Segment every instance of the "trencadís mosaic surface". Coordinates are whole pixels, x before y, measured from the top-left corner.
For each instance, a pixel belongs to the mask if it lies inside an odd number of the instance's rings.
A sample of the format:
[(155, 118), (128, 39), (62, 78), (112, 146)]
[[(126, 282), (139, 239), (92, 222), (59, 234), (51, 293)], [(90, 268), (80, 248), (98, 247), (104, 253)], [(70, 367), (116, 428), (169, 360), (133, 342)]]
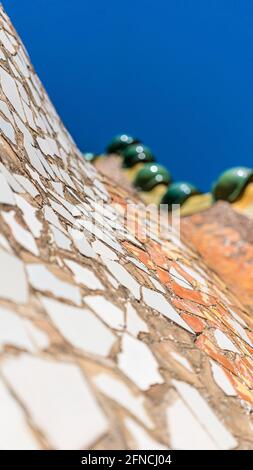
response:
[[(0, 449), (230, 449), (253, 449), (252, 419), (253, 389), (253, 318), (218, 276), (209, 269), (202, 258), (174, 233), (161, 229), (158, 237), (150, 219), (150, 234), (143, 240), (143, 235), (124, 223), (125, 205), (135, 199), (131, 192), (98, 173), (94, 167), (83, 158), (59, 118), (34, 71), (26, 53), (9, 20), (1, 8), (0, 16), (0, 318)], [(140, 216), (146, 207), (137, 199)]]

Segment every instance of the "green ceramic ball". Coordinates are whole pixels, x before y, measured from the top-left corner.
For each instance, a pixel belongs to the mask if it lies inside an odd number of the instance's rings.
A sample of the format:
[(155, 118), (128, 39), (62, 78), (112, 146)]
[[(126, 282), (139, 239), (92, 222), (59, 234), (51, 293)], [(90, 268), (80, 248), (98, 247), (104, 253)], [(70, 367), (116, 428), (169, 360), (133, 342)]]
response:
[(123, 159), (123, 166), (126, 168), (130, 168), (134, 166), (135, 164), (139, 163), (154, 162), (155, 158), (151, 150), (146, 146), (140, 143), (136, 143), (138, 144), (133, 144), (124, 149), (122, 153)]
[(106, 149), (106, 153), (109, 154), (114, 154), (112, 153), (120, 154), (126, 148), (130, 145), (134, 144), (139, 142), (139, 140), (127, 134), (121, 134), (116, 136), (115, 136), (108, 145)]
[(160, 184), (170, 185), (171, 181), (171, 176), (169, 172), (165, 167), (154, 162), (150, 163), (146, 163), (137, 174), (133, 184), (138, 189), (144, 191), (151, 191), (155, 187)]
[(161, 201), (161, 204), (166, 204), (169, 206), (169, 210), (171, 210), (173, 204), (177, 204), (181, 205), (190, 197), (197, 194), (200, 194), (200, 192), (195, 186), (190, 183), (186, 182), (176, 182), (171, 184), (168, 188)]
[(249, 168), (245, 167), (235, 167), (230, 169), (229, 169), (222, 173), (217, 181), (213, 186), (212, 192), (214, 200), (219, 200), (219, 199), (231, 202), (234, 202), (241, 194), (248, 183), (253, 180), (253, 170)]

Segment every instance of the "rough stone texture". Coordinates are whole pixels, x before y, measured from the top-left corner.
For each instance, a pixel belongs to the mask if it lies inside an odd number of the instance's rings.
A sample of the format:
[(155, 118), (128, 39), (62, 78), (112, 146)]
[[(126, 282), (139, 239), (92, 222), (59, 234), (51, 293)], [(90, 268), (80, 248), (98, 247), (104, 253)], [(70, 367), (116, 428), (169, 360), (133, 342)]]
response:
[[(113, 181), (110, 175), (99, 175), (91, 165), (85, 162), (57, 115), (31, 65), (24, 49), (4, 12), (0, 9), (0, 176), (0, 393), (0, 448), (61, 449), (67, 448), (124, 449), (206, 448), (211, 449), (252, 449), (253, 364), (252, 355), (253, 350), (252, 317), (242, 298), (215, 271), (200, 251), (189, 247), (176, 233), (168, 232), (162, 219), (158, 237), (151, 219), (150, 233), (146, 238), (134, 229), (134, 224), (125, 227), (125, 208), (132, 201), (138, 202), (138, 216), (144, 216), (145, 208), (134, 193)], [(142, 221), (134, 219), (135, 227)]]
[(187, 239), (205, 259), (209, 265), (225, 282), (239, 299), (246, 308), (253, 312), (253, 220), (233, 210), (232, 206), (224, 202), (220, 202), (210, 209), (201, 213), (188, 217), (183, 220), (182, 229)]

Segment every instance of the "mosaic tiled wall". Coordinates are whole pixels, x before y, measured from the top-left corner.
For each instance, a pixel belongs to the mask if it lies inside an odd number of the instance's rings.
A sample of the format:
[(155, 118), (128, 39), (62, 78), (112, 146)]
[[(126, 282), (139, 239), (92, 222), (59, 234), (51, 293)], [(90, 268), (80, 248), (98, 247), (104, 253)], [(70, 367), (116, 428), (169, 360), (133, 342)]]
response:
[(209, 270), (202, 259), (174, 234), (168, 233), (159, 238), (152, 232), (146, 241), (139, 239), (124, 226), (123, 212), (127, 201), (132, 200), (128, 192), (98, 174), (82, 157), (57, 115), (31, 65), (24, 49), (3, 10), (0, 14), (0, 334), (0, 449), (169, 449), (216, 449), (253, 448), (252, 422), (253, 320), (218, 277)]

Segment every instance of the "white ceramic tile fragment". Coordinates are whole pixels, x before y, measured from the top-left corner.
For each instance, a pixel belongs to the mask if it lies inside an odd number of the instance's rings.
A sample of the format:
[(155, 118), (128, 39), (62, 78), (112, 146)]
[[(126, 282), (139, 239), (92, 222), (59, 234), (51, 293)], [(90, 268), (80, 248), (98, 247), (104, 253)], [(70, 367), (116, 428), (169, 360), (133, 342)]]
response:
[(148, 327), (146, 323), (138, 314), (136, 310), (129, 301), (126, 306), (127, 308), (127, 322), (126, 320), (127, 327), (127, 331), (134, 336), (137, 337), (140, 332), (147, 332), (149, 331)]
[(40, 177), (37, 171), (34, 171), (27, 163), (26, 167), (30, 174), (32, 179), (38, 183), (41, 188), (42, 188), (45, 193), (46, 191), (46, 189), (40, 178)]
[(33, 114), (31, 109), (26, 103), (23, 99), (22, 102), (23, 106), (27, 121), (29, 125), (32, 129), (37, 130), (37, 127), (34, 121)]
[(55, 449), (74, 449), (87, 448), (107, 431), (108, 425), (104, 415), (79, 368), (75, 365), (37, 358), (24, 354), (16, 358), (6, 360), (2, 368), (4, 376), (19, 398), (26, 407), (32, 419)]
[(143, 248), (141, 243), (132, 235), (125, 229), (124, 230), (120, 230), (119, 233), (123, 238), (124, 239), (128, 241), (134, 245), (140, 248)]
[(186, 404), (189, 408), (192, 413), (196, 418), (209, 435), (212, 440), (217, 448), (221, 450), (227, 450), (235, 448), (237, 446), (237, 442), (230, 432), (226, 428), (216, 416), (206, 401), (202, 397), (198, 391), (192, 386), (184, 382), (173, 379), (172, 382), (182, 399)]
[(218, 450), (219, 448), (196, 417), (186, 405), (182, 399), (178, 398), (167, 408), (166, 414), (168, 425), (169, 439), (170, 445), (173, 450)]
[(128, 417), (123, 420), (126, 428), (131, 437), (131, 449), (138, 450), (167, 450), (167, 447), (166, 447), (154, 439), (135, 421)]
[(88, 197), (86, 199), (92, 207), (93, 210), (98, 214), (99, 214), (105, 219), (109, 222), (113, 221), (117, 219), (117, 214), (113, 209), (113, 208), (109, 206), (102, 203), (100, 204)]
[(75, 186), (69, 174), (64, 170), (60, 167), (60, 171), (63, 181), (69, 186), (75, 190), (76, 190)]
[(6, 308), (0, 307), (0, 351), (5, 345), (9, 345), (32, 352), (34, 351), (33, 345), (26, 330), (25, 324), (22, 318), (15, 313)]
[(6, 137), (13, 143), (16, 144), (16, 141), (14, 129), (12, 125), (0, 116), (0, 130), (4, 135)]
[(16, 174), (15, 173), (15, 178), (20, 185), (21, 185), (24, 190), (30, 194), (32, 198), (35, 198), (39, 193), (36, 187), (35, 186), (29, 179), (22, 175)]
[(145, 400), (143, 395), (137, 394), (139, 395), (134, 394), (128, 386), (122, 381), (113, 377), (113, 376), (107, 373), (100, 373), (94, 377), (94, 382), (97, 388), (104, 394), (125, 408), (129, 411), (146, 426), (149, 428), (153, 428), (154, 427), (153, 423), (148, 414), (145, 408)]
[(18, 243), (24, 248), (29, 251), (36, 256), (38, 256), (39, 252), (35, 241), (33, 235), (21, 226), (16, 220), (14, 211), (9, 211), (11, 212), (2, 212), (2, 216), (5, 221), (8, 225), (12, 233), (12, 234)]
[(180, 262), (179, 261), (179, 266), (188, 274), (200, 285), (200, 289), (205, 292), (208, 293), (209, 291), (208, 285), (206, 280), (200, 273), (186, 265)]
[(117, 329), (124, 329), (124, 313), (122, 310), (102, 296), (90, 296), (92, 295), (84, 297), (85, 303), (107, 324), (111, 327)]
[(24, 190), (19, 183), (14, 177), (12, 173), (9, 171), (7, 167), (0, 162), (0, 171), (5, 177), (8, 184), (14, 192), (19, 193), (25, 192), (24, 191)]
[(0, 307), (0, 351), (6, 345), (10, 345), (20, 349), (23, 349), (30, 352), (35, 352), (38, 350), (48, 348), (49, 342), (47, 335), (32, 324), (28, 319), (24, 319), (16, 313), (6, 308)]
[(12, 396), (2, 380), (0, 380), (0, 394), (1, 398), (0, 403), (0, 413), (1, 417), (0, 424), (1, 446), (1, 450), (39, 450), (40, 447), (28, 425), (25, 415), (22, 409)]
[(56, 142), (52, 139), (48, 137), (43, 138), (39, 137), (37, 137), (37, 141), (41, 150), (44, 155), (49, 155), (53, 157), (55, 155), (59, 155), (59, 153)]
[(116, 338), (110, 330), (91, 312), (87, 309), (82, 309), (70, 306), (52, 299), (42, 297), (41, 300), (48, 314), (55, 325), (64, 337), (75, 347), (89, 353), (100, 355), (105, 357), (109, 354), (112, 347), (115, 342)]
[(57, 246), (62, 249), (69, 251), (71, 251), (71, 240), (65, 235), (59, 229), (52, 225), (50, 225), (50, 229), (53, 235), (54, 240)]
[(59, 195), (64, 198), (63, 186), (61, 182), (57, 182), (51, 181), (51, 183), (54, 189), (58, 194)]
[(81, 284), (86, 287), (93, 290), (104, 290), (104, 287), (98, 278), (91, 270), (87, 268), (82, 266), (74, 261), (68, 259), (64, 259), (64, 263), (67, 265), (74, 275), (75, 281), (80, 284)]
[(156, 290), (158, 290), (163, 293), (166, 293), (166, 291), (159, 281), (158, 281), (154, 278), (150, 276), (149, 277), (150, 280), (154, 286)]
[(247, 328), (248, 326), (244, 320), (231, 308), (229, 306), (228, 309), (229, 311), (236, 321), (237, 322), (239, 322), (243, 327)]
[(68, 228), (69, 232), (74, 242), (74, 243), (80, 254), (87, 257), (93, 258), (95, 257), (95, 253), (92, 247), (85, 236), (82, 232), (76, 229)]
[(143, 287), (142, 289), (144, 302), (151, 308), (157, 311), (169, 319), (185, 329), (191, 333), (196, 334), (186, 323), (162, 294), (147, 288)]
[(220, 330), (218, 329), (217, 328), (214, 332), (214, 336), (217, 343), (220, 348), (226, 350), (236, 353), (240, 354), (240, 352), (227, 335)]
[(42, 223), (39, 221), (36, 215), (37, 209), (33, 207), (30, 203), (27, 202), (25, 198), (19, 195), (15, 195), (16, 202), (18, 207), (20, 208), (23, 213), (23, 217), (27, 225), (34, 236), (35, 238), (39, 238), (43, 227)]
[(91, 212), (91, 216), (95, 224), (97, 224), (102, 226), (104, 230), (108, 232), (108, 235), (110, 232), (110, 237), (113, 237), (113, 231), (111, 225), (109, 224), (107, 219), (106, 219), (101, 215), (95, 212)]
[(129, 272), (121, 265), (118, 262), (109, 260), (104, 260), (106, 266), (110, 272), (117, 280), (120, 284), (127, 288), (136, 299), (140, 299), (140, 286), (139, 284)]
[(9, 108), (5, 102), (1, 100), (0, 101), (0, 110), (7, 118), (12, 124), (14, 124), (14, 120), (12, 114), (9, 109)]
[(44, 209), (44, 216), (46, 221), (53, 225), (64, 233), (68, 233), (66, 231), (60, 222), (58, 217), (55, 213), (52, 208), (46, 205), (45, 205), (43, 209)]
[(0, 246), (6, 250), (10, 252), (12, 251), (10, 246), (9, 243), (4, 235), (0, 233)]
[(114, 289), (118, 289), (119, 285), (119, 284), (116, 279), (112, 276), (106, 271), (104, 271), (104, 274), (105, 276), (108, 280), (111, 285)]
[(50, 341), (48, 335), (43, 331), (32, 323), (30, 320), (26, 319), (23, 320), (25, 326), (26, 332), (32, 342), (34, 351), (38, 351), (47, 349), (50, 345)]
[[(39, 95), (36, 90), (32, 83), (31, 79), (30, 81), (27, 81), (27, 82), (29, 85), (30, 90), (33, 96), (35, 102), (38, 107), (41, 107), (41, 101)], [(46, 121), (45, 117), (44, 120)], [(44, 104), (45, 106), (45, 103)], [(48, 130), (48, 127), (47, 128)]]
[(0, 65), (0, 81), (2, 88), (3, 92), (10, 102), (14, 108), (15, 110), (23, 120), (25, 120), (25, 116), (20, 97), (17, 88), (15, 80), (12, 78), (10, 74), (8, 74)]
[[(22, 104), (28, 106), (26, 105), (30, 104), (30, 102), (27, 94), (23, 85), (18, 81), (17, 82), (17, 86), (22, 100)], [(31, 107), (32, 109), (32, 106)], [(25, 111), (25, 108), (24, 109)], [(36, 131), (36, 128), (35, 129)]]
[(16, 53), (12, 43), (9, 38), (8, 34), (2, 29), (0, 29), (0, 40), (5, 48), (12, 54)]
[[(7, 253), (0, 249), (0, 267), (1, 265), (0, 274), (0, 298), (8, 299), (14, 302), (21, 303), (26, 303), (28, 299), (28, 286), (23, 263), (16, 257), (11, 254)], [(16, 281), (14, 284), (14, 279)]]
[(13, 57), (14, 62), (15, 61), (17, 68), (24, 77), (28, 78), (30, 75), (28, 68), (28, 64), (26, 59), (23, 53), (23, 49), (19, 49), (17, 54)]
[(143, 271), (147, 273), (149, 273), (149, 272), (148, 268), (143, 264), (145, 263), (143, 263), (138, 260), (137, 260), (133, 257), (127, 256), (125, 259), (130, 262)]
[(27, 153), (29, 160), (31, 164), (38, 173), (42, 176), (47, 179), (48, 175), (43, 166), (40, 157), (39, 151), (33, 145), (33, 139), (31, 134), (18, 118), (19, 117), (15, 116), (16, 123), (23, 134), (24, 136), (24, 147)]
[(96, 240), (96, 241), (92, 243), (92, 247), (95, 252), (95, 253), (99, 254), (102, 258), (113, 260), (118, 260), (118, 257), (116, 253), (102, 242), (100, 240)]
[(253, 343), (252, 342), (246, 333), (246, 332), (242, 326), (235, 320), (231, 318), (229, 318), (228, 321), (235, 329), (240, 337), (248, 344), (252, 347), (253, 347)]
[(99, 225), (88, 220), (80, 220), (80, 224), (89, 232), (93, 234), (95, 237), (108, 245), (113, 249), (119, 253), (123, 253), (123, 250), (121, 246), (117, 241), (115, 237), (111, 236), (113, 235), (107, 231), (105, 231), (101, 230), (97, 225)]
[(210, 360), (210, 362), (214, 379), (217, 384), (223, 391), (226, 395), (231, 396), (236, 396), (237, 394), (234, 388), (228, 378), (222, 367), (212, 360)]
[(11, 189), (6, 180), (5, 176), (1, 173), (0, 174), (0, 203), (2, 204), (6, 204), (15, 205), (15, 201), (13, 193)]
[(50, 164), (52, 170), (58, 179), (60, 180), (62, 179), (61, 174), (59, 170), (59, 168), (56, 164), (52, 163), (51, 162), (51, 166)]
[(187, 359), (176, 352), (175, 351), (171, 351), (170, 354), (174, 360), (175, 360), (179, 363), (190, 372), (194, 372), (193, 371), (192, 367), (190, 363)]
[(68, 211), (67, 209), (60, 204), (52, 200), (50, 200), (50, 203), (53, 209), (61, 216), (69, 222), (73, 226), (75, 226), (77, 223), (73, 217)]
[(104, 185), (100, 180), (96, 179), (94, 179), (93, 183), (95, 187), (96, 187), (103, 193), (107, 195), (108, 195), (108, 193)]
[(12, 73), (15, 77), (20, 79), (21, 78), (20, 75), (19, 71), (17, 71), (16, 67), (14, 65), (11, 61), (12, 60), (8, 59), (8, 63), (10, 67)]
[(174, 282), (175, 282), (180, 286), (187, 289), (193, 290), (193, 288), (189, 282), (172, 266), (171, 266), (169, 270), (170, 275), (173, 277)]
[(49, 189), (48, 192), (54, 196), (59, 202), (62, 206), (64, 206), (69, 213), (75, 217), (80, 216), (82, 215), (81, 211), (74, 205), (67, 200), (66, 198), (62, 197), (57, 193)]
[(80, 306), (81, 301), (81, 297), (79, 289), (75, 286), (71, 284), (61, 280), (52, 273), (45, 265), (41, 264), (27, 264), (26, 268), (28, 275), (29, 280), (32, 286), (37, 290), (43, 292), (50, 292), (57, 297), (69, 300)]
[(160, 373), (158, 364), (152, 352), (144, 342), (140, 341), (125, 333), (122, 337), (121, 351), (118, 355), (118, 367), (142, 390), (148, 390), (151, 385), (163, 383), (163, 379)]
[[(85, 203), (84, 203), (80, 200), (78, 204), (77, 203), (77, 207), (80, 211), (82, 215), (82, 217), (84, 216), (85, 218), (89, 218), (89, 208), (87, 208)], [(76, 195), (74, 197), (79, 200)], [(83, 188), (80, 188), (80, 192), (82, 189)], [(68, 191), (71, 192), (71, 190)]]

